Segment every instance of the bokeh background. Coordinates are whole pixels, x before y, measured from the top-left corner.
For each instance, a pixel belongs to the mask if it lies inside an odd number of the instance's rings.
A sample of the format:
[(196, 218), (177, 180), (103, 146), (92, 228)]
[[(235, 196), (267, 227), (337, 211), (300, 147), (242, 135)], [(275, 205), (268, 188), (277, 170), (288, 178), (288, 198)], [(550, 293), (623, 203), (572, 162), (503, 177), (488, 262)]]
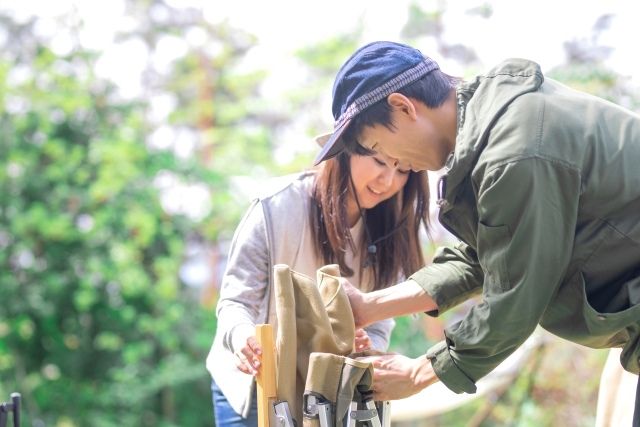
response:
[[(0, 0), (0, 402), (16, 390), (24, 396), (23, 423), (28, 426), (212, 426), (209, 377), (203, 364), (216, 328), (215, 305), (229, 241), (244, 209), (266, 178), (309, 168), (316, 151), (312, 137), (331, 128), (330, 100), (333, 75), (352, 51), (368, 41), (387, 39), (411, 43), (438, 61), (447, 73), (468, 78), (506, 57), (526, 57), (539, 62), (546, 74), (572, 87), (601, 96), (633, 110), (640, 111), (639, 5), (628, 1), (536, 1), (478, 0), (316, 1), (77, 0), (73, 1)], [(544, 341), (505, 388), (440, 415), (401, 423), (416, 426), (590, 426), (594, 424), (597, 387), (606, 352), (590, 350), (544, 335)], [(464, 314), (465, 306), (435, 321), (422, 315), (398, 318), (391, 349), (416, 357), (441, 338), (442, 326)], [(448, 243), (452, 238), (436, 226), (423, 247), (429, 258), (435, 245)]]

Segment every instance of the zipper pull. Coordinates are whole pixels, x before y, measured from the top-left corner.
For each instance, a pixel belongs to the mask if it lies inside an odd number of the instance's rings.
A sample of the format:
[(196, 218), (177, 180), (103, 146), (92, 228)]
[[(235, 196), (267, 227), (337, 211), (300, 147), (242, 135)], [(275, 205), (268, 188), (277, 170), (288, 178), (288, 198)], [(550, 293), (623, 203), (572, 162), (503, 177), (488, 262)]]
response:
[(445, 199), (446, 195), (446, 188), (447, 174), (443, 174), (439, 179), (437, 185), (437, 201), (436, 203), (439, 208), (444, 209), (448, 208), (451, 204)]

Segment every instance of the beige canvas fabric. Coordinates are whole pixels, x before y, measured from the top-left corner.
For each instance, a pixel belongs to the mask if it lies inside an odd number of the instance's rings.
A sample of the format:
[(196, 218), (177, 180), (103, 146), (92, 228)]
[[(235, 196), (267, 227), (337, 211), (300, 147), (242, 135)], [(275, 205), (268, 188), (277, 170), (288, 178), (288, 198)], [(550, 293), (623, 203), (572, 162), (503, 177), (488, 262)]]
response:
[[(318, 270), (316, 280), (291, 270), (287, 265), (274, 265), (274, 277), (275, 309), (278, 320), (275, 345), (277, 357), (277, 382), (278, 398), (288, 402), (292, 414), (298, 425), (302, 425), (302, 398), (305, 388), (311, 353), (317, 352), (343, 356), (352, 353), (355, 334), (354, 320), (348, 299), (339, 282), (340, 273), (337, 265), (324, 266)], [(329, 378), (327, 373), (327, 381), (339, 380), (340, 375)]]
[[(324, 353), (312, 353), (309, 362), (309, 370), (305, 387), (305, 395), (310, 392), (332, 403), (335, 412), (334, 415), (336, 420), (343, 420), (349, 410), (355, 394), (360, 394), (371, 390), (373, 375), (373, 367), (371, 363), (364, 362), (348, 357)], [(320, 427), (319, 418), (305, 418), (303, 420), (303, 427)], [(342, 421), (338, 421), (335, 425), (342, 425)]]

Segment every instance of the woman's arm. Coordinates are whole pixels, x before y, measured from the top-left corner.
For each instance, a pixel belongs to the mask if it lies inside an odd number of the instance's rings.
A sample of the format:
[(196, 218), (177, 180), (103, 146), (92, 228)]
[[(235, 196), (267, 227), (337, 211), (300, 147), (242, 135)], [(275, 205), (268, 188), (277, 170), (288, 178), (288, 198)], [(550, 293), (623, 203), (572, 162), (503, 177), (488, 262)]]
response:
[(259, 322), (266, 306), (267, 290), (269, 282), (269, 259), (263, 210), (260, 203), (256, 201), (251, 205), (235, 232), (230, 250), (226, 269), (222, 281), (220, 296), (217, 307), (217, 334), (222, 334), (224, 346), (236, 355), (238, 368), (246, 373), (255, 374), (258, 367), (261, 351), (255, 339), (255, 324)]

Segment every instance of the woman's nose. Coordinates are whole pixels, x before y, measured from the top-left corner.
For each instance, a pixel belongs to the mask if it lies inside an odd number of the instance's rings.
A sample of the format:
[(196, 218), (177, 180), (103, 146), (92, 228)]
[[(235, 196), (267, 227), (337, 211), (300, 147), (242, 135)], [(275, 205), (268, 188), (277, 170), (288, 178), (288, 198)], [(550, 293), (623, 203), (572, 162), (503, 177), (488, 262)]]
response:
[(378, 178), (381, 183), (384, 184), (385, 188), (386, 189), (390, 187), (393, 181), (393, 180), (395, 173), (395, 169), (391, 168), (385, 168), (385, 170), (381, 172), (381, 173)]

